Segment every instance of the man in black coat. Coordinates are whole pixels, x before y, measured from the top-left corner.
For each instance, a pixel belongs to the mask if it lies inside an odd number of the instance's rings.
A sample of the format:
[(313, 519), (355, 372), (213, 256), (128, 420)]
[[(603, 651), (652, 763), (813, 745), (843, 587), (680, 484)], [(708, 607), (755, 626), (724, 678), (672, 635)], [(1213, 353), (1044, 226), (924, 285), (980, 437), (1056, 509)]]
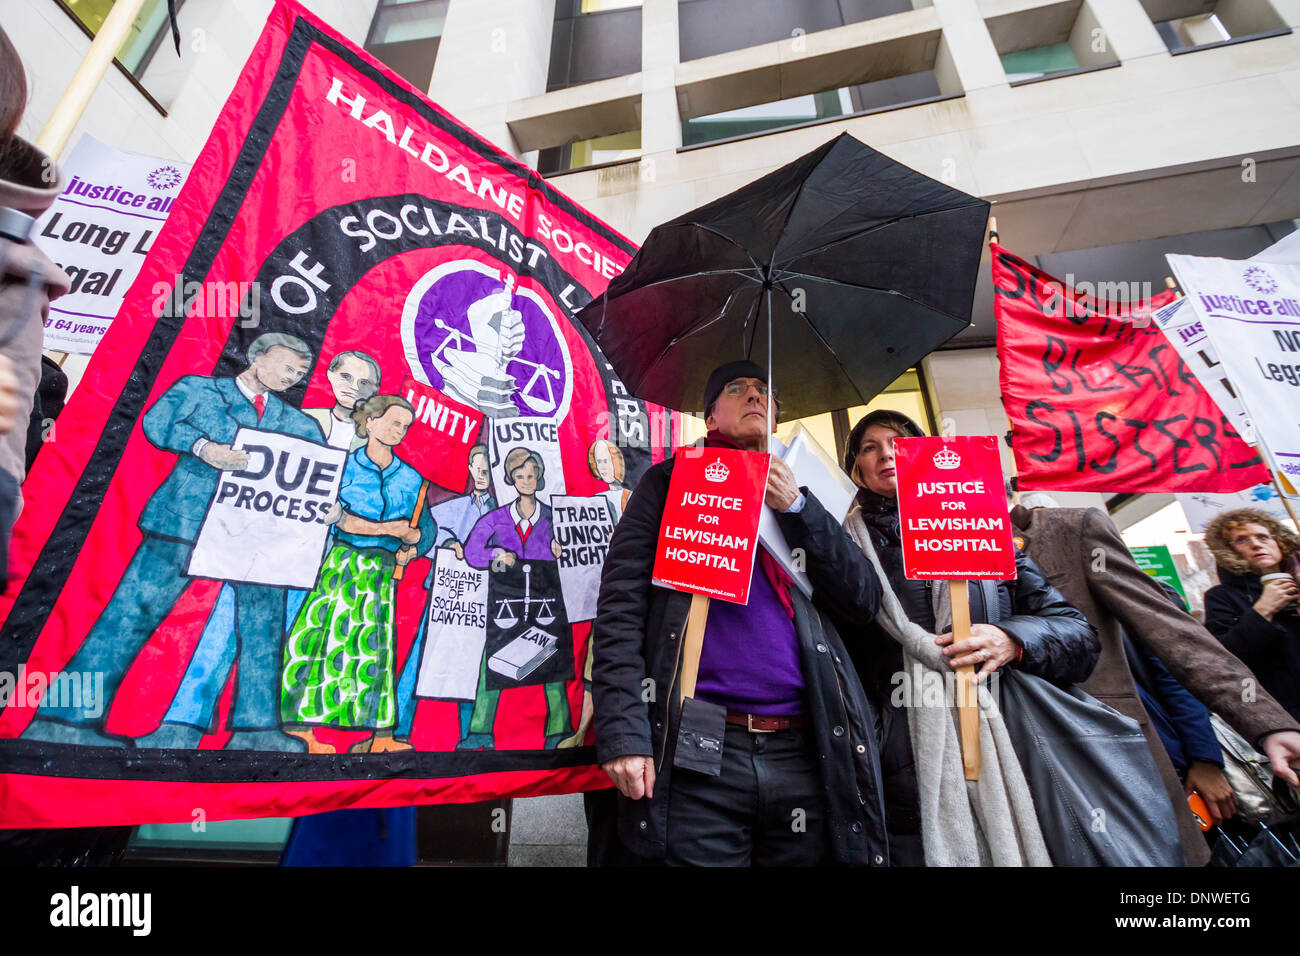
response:
[[(865, 629), (877, 611), (881, 588), (866, 558), (810, 492), (797, 487), (787, 466), (773, 458), (765, 497), (792, 549), (802, 549), (814, 591), (810, 602), (760, 547), (747, 606), (712, 601), (692, 708), (716, 722), (723, 747), (719, 764), (702, 771), (676, 765), (683, 711), (679, 691), (689, 594), (651, 585), (651, 573), (673, 462), (656, 464), (640, 481), (612, 538), (603, 573), (597, 615), (592, 629), (594, 720), (598, 760), (618, 787), (618, 831), (624, 848), (641, 860), (680, 865), (813, 865), (824, 863), (887, 865), (888, 859), (874, 714), (829, 615)], [(708, 446), (764, 451), (767, 431), (767, 389), (763, 371), (751, 362), (734, 362), (716, 369), (706, 387)]]

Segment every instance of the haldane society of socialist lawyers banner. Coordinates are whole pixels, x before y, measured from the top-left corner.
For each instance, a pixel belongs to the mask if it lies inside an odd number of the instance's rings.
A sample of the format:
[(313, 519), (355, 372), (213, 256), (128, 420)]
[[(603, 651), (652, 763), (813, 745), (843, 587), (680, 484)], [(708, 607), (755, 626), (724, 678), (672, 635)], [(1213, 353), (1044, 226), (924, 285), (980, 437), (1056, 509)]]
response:
[[(513, 159), (484, 142), (294, 4), (278, 3), (151, 253), (35, 470), (13, 548), (14, 573), (0, 607), (0, 827), (93, 825), (253, 816), (572, 791), (608, 784), (594, 762), (585, 679), (595, 587), (611, 533), (639, 476), (672, 445), (666, 413), (631, 399), (571, 316), (627, 265), (635, 247)], [(236, 284), (242, 295), (213, 309), (203, 295), (209, 283)]]

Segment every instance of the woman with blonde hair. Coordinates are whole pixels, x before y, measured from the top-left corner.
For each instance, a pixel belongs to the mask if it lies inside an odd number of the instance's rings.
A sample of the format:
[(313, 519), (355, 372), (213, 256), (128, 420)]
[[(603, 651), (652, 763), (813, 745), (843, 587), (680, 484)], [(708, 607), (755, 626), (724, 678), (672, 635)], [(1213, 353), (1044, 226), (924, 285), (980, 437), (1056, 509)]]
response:
[(1248, 508), (1230, 510), (1215, 517), (1206, 528), (1204, 540), (1217, 561), (1220, 584), (1205, 593), (1205, 627), (1257, 675), (1266, 690), (1295, 718), (1300, 721), (1300, 616), (1297, 612), (1300, 566), (1300, 538), (1266, 511)]

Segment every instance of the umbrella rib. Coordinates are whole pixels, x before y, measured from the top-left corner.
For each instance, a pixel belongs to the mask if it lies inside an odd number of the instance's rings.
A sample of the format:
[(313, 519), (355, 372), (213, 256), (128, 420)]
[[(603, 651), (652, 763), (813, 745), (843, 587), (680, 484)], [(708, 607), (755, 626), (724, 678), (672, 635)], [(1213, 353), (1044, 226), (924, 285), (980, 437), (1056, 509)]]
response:
[(930, 210), (905, 216), (896, 217), (886, 221), (825, 244), (797, 255), (786, 261), (791, 262), (810, 257), (831, 248), (836, 245), (862, 237), (880, 229), (906, 221), (968, 208), (970, 204), (935, 210)]
[[(933, 313), (970, 325), (969, 320), (964, 320), (944, 310), (923, 302), (908, 294), (892, 289), (861, 285), (834, 279), (797, 272), (782, 272), (779, 282), (792, 277), (801, 278), (816, 282), (839, 285), (843, 287), (876, 292), (895, 296), (915, 304)], [(789, 292), (783, 286), (783, 291)]]
[(663, 359), (665, 355), (683, 339), (688, 338), (701, 332), (724, 317), (731, 302), (736, 294), (736, 290), (732, 289), (718, 314), (692, 327), (683, 333), (674, 337), (647, 366), (637, 383), (637, 388), (639, 389), (656, 365)]
[(761, 275), (763, 271), (762, 267), (746, 247), (731, 237), (711, 226), (703, 223), (693, 222), (684, 222), (658, 228), (696, 228), (719, 237), (741, 251), (750, 261), (757, 272)]

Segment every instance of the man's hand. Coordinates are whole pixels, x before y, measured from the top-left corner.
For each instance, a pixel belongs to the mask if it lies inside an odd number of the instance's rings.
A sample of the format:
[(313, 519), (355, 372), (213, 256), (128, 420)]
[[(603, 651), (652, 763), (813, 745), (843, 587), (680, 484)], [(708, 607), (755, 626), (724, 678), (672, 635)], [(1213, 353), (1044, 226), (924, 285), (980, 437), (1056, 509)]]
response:
[(771, 459), (765, 498), (766, 505), (779, 513), (785, 512), (795, 501), (800, 493), (799, 487), (791, 471), (784, 461), (773, 456)]
[(1300, 780), (1290, 765), (1291, 761), (1300, 760), (1300, 731), (1279, 731), (1264, 738), (1263, 745), (1264, 753), (1269, 757), (1272, 769), (1275, 775), (1285, 780), (1293, 786), (1300, 785)]
[(340, 502), (337, 501), (330, 504), (327, 509), (323, 512), (322, 516), (325, 524), (330, 525), (337, 524), (343, 515), (343, 508)]
[(464, 561), (464, 552), (463, 545), (458, 541), (453, 540), (450, 545), (458, 560)]
[(198, 454), (199, 458), (212, 467), (222, 470), (241, 470), (246, 469), (249, 463), (249, 455), (246, 451), (233, 449), (230, 444), (219, 443), (210, 441), (203, 446)]
[(980, 683), (1002, 666), (1016, 659), (1019, 646), (1001, 629), (985, 623), (971, 624), (971, 637), (953, 644), (953, 635), (951, 631), (937, 637), (935, 643), (944, 648), (943, 653), (954, 670), (966, 665), (983, 665), (975, 676), (975, 683)]
[(516, 561), (516, 555), (512, 552), (506, 549), (498, 548), (493, 551), (492, 558), (494, 563), (506, 568), (513, 567)]
[(14, 371), (13, 361), (6, 355), (0, 354), (0, 434), (8, 433), (16, 426), (19, 407), (19, 399), (20, 383)]
[(655, 775), (654, 765), (651, 757), (639, 755), (632, 755), (617, 758), (600, 766), (608, 775), (622, 794), (630, 799), (653, 798)]
[(1237, 799), (1221, 767), (1215, 764), (1200, 760), (1193, 760), (1188, 768), (1185, 784), (1185, 792), (1189, 795), (1195, 791), (1201, 796), (1212, 816), (1215, 825), (1232, 817), (1237, 811)]
[(1254, 609), (1264, 618), (1271, 621), (1274, 615), (1289, 605), (1295, 603), (1296, 599), (1300, 594), (1300, 590), (1292, 579), (1277, 578), (1266, 582), (1260, 597), (1253, 605)]
[(416, 557), (418, 550), (414, 547), (408, 546), (399, 549), (396, 553), (396, 562), (398, 566), (404, 566)]

